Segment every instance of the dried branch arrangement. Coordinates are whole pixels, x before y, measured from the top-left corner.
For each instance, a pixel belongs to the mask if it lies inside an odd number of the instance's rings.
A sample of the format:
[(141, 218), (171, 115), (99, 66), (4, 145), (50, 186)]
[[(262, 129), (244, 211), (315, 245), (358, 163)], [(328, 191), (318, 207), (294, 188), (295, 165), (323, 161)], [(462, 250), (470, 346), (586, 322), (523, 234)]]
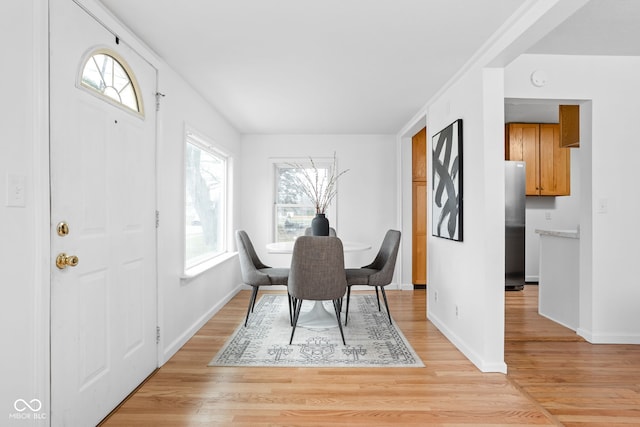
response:
[(333, 157), (333, 161), (329, 175), (320, 172), (315, 163), (313, 158), (309, 157), (311, 165), (311, 169), (298, 163), (291, 163), (289, 164), (301, 172), (295, 175), (301, 187), (309, 199), (313, 202), (317, 214), (324, 214), (337, 193), (337, 180), (349, 170), (338, 172), (335, 151)]

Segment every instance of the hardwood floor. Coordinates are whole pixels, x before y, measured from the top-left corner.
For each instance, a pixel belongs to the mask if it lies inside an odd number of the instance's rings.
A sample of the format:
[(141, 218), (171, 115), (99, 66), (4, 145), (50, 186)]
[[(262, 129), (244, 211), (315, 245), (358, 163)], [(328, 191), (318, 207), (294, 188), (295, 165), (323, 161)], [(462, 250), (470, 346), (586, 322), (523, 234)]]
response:
[(145, 383), (104, 422), (104, 426), (129, 426), (142, 425), (165, 426), (227, 425), (240, 426), (348, 426), (502, 425), (640, 425), (640, 346), (591, 345), (582, 340), (571, 331), (537, 315), (537, 286), (527, 286), (523, 292), (507, 292), (505, 357), (509, 368), (509, 375), (480, 373), (426, 318), (424, 290), (404, 291), (388, 291), (389, 303), (395, 321), (425, 363), (426, 368), (318, 368), (238, 368), (205, 366), (235, 329), (243, 320), (250, 292), (242, 291), (202, 328), (180, 351)]
[(588, 343), (569, 330), (537, 314), (537, 286), (526, 286), (523, 293), (507, 293), (506, 304), (505, 360), (508, 365), (508, 376), (565, 426), (640, 426), (640, 345), (596, 345)]

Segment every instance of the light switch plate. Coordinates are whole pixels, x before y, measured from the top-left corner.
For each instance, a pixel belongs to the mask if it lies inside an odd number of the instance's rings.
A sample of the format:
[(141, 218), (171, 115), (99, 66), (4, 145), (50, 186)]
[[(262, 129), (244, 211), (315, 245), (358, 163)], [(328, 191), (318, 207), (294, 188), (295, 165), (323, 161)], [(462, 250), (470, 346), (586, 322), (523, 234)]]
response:
[(14, 174), (7, 174), (7, 180), (6, 207), (25, 207), (25, 176)]
[(597, 213), (602, 214), (606, 214), (608, 211), (608, 200), (605, 198), (599, 198), (597, 202)]

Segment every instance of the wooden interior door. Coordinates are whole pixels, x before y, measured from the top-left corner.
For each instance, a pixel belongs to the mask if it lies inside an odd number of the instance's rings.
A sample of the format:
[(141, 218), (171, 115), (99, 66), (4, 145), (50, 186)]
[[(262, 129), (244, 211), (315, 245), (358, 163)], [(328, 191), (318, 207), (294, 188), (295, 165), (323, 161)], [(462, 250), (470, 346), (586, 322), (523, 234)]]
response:
[(427, 227), (427, 171), (426, 148), (426, 128), (424, 128), (412, 138), (412, 250), (412, 281), (414, 285), (426, 285), (427, 271), (427, 244), (426, 239), (427, 235), (426, 231)]

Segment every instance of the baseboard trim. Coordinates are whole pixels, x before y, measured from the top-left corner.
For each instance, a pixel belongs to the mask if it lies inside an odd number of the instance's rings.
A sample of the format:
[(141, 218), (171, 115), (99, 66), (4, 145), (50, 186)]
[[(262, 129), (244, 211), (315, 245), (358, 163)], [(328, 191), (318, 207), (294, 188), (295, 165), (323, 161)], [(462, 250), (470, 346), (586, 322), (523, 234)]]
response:
[(244, 285), (239, 284), (221, 300), (214, 305), (186, 330), (179, 336), (168, 346), (163, 350), (163, 360), (159, 362), (159, 367), (163, 365), (179, 350), (184, 346), (188, 340), (194, 336), (197, 331), (201, 328), (237, 294), (241, 289), (242, 291)]
[(577, 328), (577, 334), (586, 340), (590, 343), (595, 344), (631, 344), (635, 345), (640, 344), (640, 336), (638, 335), (612, 334), (594, 333), (592, 331), (581, 328)]
[(503, 361), (487, 361), (482, 358), (451, 330), (436, 316), (429, 312), (427, 314), (428, 320), (432, 322), (449, 341), (483, 373), (507, 373), (507, 364)]

